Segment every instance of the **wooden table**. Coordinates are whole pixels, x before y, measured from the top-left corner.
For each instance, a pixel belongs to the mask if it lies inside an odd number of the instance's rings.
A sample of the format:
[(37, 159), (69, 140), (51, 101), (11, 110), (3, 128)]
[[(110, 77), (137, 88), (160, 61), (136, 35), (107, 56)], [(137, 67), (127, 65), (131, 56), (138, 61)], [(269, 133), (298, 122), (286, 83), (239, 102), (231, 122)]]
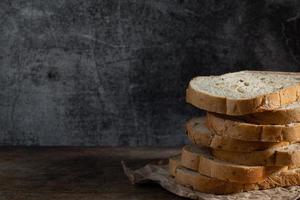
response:
[(179, 149), (153, 148), (72, 148), (67, 147), (51, 148), (42, 148), (32, 147), (28, 148), (18, 147), (0, 147), (0, 200), (16, 200), (27, 199), (46, 200), (50, 199), (63, 200), (127, 200), (160, 200), (171, 199), (176, 200), (182, 199), (166, 191), (159, 186), (152, 184), (148, 184), (140, 186), (132, 186), (124, 174), (120, 163), (123, 159), (132, 167), (138, 167), (142, 166), (153, 159), (166, 158), (179, 152)]

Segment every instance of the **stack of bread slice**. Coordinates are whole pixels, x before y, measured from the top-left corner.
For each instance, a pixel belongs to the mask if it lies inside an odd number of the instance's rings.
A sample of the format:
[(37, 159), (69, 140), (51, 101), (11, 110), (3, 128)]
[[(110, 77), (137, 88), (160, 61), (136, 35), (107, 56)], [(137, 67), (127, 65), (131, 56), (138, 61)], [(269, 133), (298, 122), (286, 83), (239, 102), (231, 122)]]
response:
[(207, 111), (206, 117), (191, 118), (186, 125), (186, 132), (192, 144), (183, 147), (181, 154), (169, 159), (169, 169), (170, 175), (175, 177), (177, 183), (201, 192), (219, 194), (226, 194), (253, 190), (300, 185), (300, 73), (256, 71), (243, 71), (230, 73), (219, 76), (200, 76), (191, 80), (186, 93), (187, 102), (199, 108)]

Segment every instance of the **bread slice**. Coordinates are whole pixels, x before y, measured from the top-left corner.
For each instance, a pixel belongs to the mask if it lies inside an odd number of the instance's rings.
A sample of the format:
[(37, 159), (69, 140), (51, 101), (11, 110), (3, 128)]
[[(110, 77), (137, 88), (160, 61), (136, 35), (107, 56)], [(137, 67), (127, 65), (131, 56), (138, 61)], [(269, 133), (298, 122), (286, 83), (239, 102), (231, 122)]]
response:
[(273, 148), (261, 151), (245, 152), (242, 153), (238, 152), (234, 152), (218, 150), (212, 150), (212, 154), (218, 159), (229, 162), (243, 165), (258, 166), (256, 165), (271, 166), (287, 166), (287, 165), (293, 168), (298, 167), (300, 167), (300, 143), (296, 143), (285, 147)]
[(207, 193), (222, 194), (226, 194), (242, 192), (253, 190), (260, 190), (273, 188), (278, 187), (286, 187), (291, 186), (300, 185), (300, 169), (296, 169), (284, 171), (278, 172), (280, 173), (275, 173), (268, 177), (264, 180), (262, 182), (249, 184), (245, 184), (221, 180), (201, 174), (201, 173), (193, 171), (183, 167), (179, 167), (176, 169), (175, 180), (177, 183), (191, 188), (197, 191)]
[(181, 155), (179, 155), (169, 158), (169, 163), (168, 165), (169, 169), (169, 173), (171, 176), (175, 176), (176, 170), (180, 165)]
[(186, 132), (191, 142), (197, 145), (201, 145), (215, 149), (227, 151), (246, 152), (269, 149), (270, 148), (285, 146), (289, 145), (289, 142), (259, 142), (245, 141), (233, 139), (225, 136), (221, 136), (214, 134), (209, 130), (207, 128), (205, 124), (205, 117), (199, 117), (197, 118), (193, 118), (189, 120), (186, 124)]
[(201, 173), (182, 167), (180, 167), (176, 169), (175, 180), (177, 183), (201, 192), (207, 193), (222, 194), (226, 194), (242, 192), (244, 191), (244, 184), (226, 181), (221, 180), (203, 175)]
[(295, 142), (300, 141), (300, 123), (294, 123), (283, 125), (262, 125), (244, 122), (234, 117), (227, 116), (218, 114), (207, 113), (207, 125), (210, 130), (216, 134), (240, 140), (250, 141), (273, 142), (282, 142), (280, 141)]
[(234, 182), (247, 183), (254, 183), (262, 181), (268, 176), (278, 171), (287, 169), (287, 167), (275, 167), (253, 166), (247, 166), (235, 164), (215, 159), (210, 153), (209, 149), (202, 147), (197, 147), (190, 145), (188, 145), (183, 148), (181, 156), (181, 165), (186, 168), (191, 169), (200, 173), (204, 175), (222, 180)]
[(258, 124), (266, 124), (270, 125), (275, 124), (282, 124), (299, 123), (300, 121), (300, 101), (295, 102), (290, 104), (284, 105), (276, 109), (269, 111), (256, 113), (250, 114), (243, 116), (239, 116), (240, 119), (247, 122)]
[(279, 72), (261, 71), (241, 71), (239, 72), (229, 73), (219, 76), (201, 76), (193, 78), (190, 82), (186, 92), (186, 101), (199, 108), (212, 112), (230, 115), (242, 115), (275, 109), (283, 105), (297, 101), (299, 99), (300, 89), (300, 74), (298, 73)]

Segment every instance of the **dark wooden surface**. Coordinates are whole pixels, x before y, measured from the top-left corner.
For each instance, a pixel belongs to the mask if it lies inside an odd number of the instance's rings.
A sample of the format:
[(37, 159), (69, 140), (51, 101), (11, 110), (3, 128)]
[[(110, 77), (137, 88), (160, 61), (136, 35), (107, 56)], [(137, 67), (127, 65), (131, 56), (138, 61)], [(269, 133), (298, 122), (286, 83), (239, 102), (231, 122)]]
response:
[(181, 199), (154, 184), (147, 184), (140, 186), (134, 186), (130, 184), (127, 178), (124, 174), (120, 164), (121, 160), (125, 160), (129, 166), (136, 168), (142, 166), (152, 160), (168, 157), (177, 153), (179, 149), (145, 148), (63, 148), (40, 148), (2, 147), (0, 150), (0, 200), (13, 200), (28, 199), (45, 200), (52, 199), (75, 200), (79, 199), (88, 200), (130, 200), (150, 200)]

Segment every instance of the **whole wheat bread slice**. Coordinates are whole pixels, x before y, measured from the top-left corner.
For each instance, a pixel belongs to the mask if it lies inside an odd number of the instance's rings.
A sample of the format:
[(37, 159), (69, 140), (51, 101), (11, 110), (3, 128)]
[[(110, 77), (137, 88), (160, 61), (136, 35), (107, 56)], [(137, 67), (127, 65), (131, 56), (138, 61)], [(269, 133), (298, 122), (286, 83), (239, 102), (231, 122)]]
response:
[(211, 113), (207, 113), (207, 125), (209, 129), (213, 132), (218, 135), (229, 137), (240, 140), (249, 141), (272, 142), (282, 142), (280, 141), (295, 142), (300, 141), (300, 123), (294, 123), (282, 125), (264, 125), (245, 122), (240, 120), (235, 117), (233, 117), (217, 114)]
[(218, 159), (229, 162), (244, 165), (248, 165), (255, 166), (259, 165), (268, 166), (287, 166), (287, 165), (293, 168), (300, 167), (300, 143), (296, 143), (286, 146), (287, 147), (272, 148), (265, 150), (261, 151), (245, 152), (242, 153), (238, 152), (234, 152), (218, 150), (212, 150), (212, 154)]
[(284, 171), (277, 173), (271, 175), (261, 182), (257, 183), (248, 184), (244, 184), (233, 182), (220, 180), (215, 178), (204, 175), (198, 172), (193, 171), (183, 167), (177, 167), (175, 175), (175, 181), (179, 184), (189, 187), (197, 191), (207, 193), (222, 194), (226, 194), (242, 192), (253, 190), (260, 190), (273, 188), (278, 187), (286, 187), (291, 186), (300, 185), (300, 169), (296, 169)]
[(222, 136), (212, 133), (212, 131), (208, 130), (205, 124), (205, 117), (199, 117), (197, 118), (193, 118), (189, 120), (186, 124), (186, 132), (191, 142), (197, 145), (201, 145), (215, 149), (226, 151), (245, 152), (250, 152), (260, 150), (265, 150), (270, 148), (286, 146), (289, 145), (289, 142), (259, 142), (245, 141), (229, 138), (231, 137)]
[(181, 165), (187, 168), (198, 172), (204, 175), (222, 180), (234, 182), (245, 183), (256, 183), (264, 180), (268, 176), (276, 172), (287, 169), (287, 167), (276, 167), (254, 166), (249, 166), (234, 164), (228, 162), (215, 159), (211, 154), (208, 148), (201, 147), (197, 147), (190, 145), (188, 145), (183, 148), (181, 156)]
[(279, 108), (269, 111), (262, 112), (250, 114), (242, 116), (239, 116), (240, 119), (247, 122), (259, 124), (265, 124), (270, 125), (274, 124), (275, 125), (282, 124), (299, 123), (300, 121), (300, 101), (298, 101), (293, 103), (281, 106)]
[(199, 108), (212, 112), (230, 115), (242, 115), (275, 109), (298, 100), (300, 95), (300, 74), (298, 73), (260, 71), (241, 71), (239, 72), (229, 73), (219, 76), (201, 76), (193, 78), (190, 82), (186, 92), (186, 101)]

